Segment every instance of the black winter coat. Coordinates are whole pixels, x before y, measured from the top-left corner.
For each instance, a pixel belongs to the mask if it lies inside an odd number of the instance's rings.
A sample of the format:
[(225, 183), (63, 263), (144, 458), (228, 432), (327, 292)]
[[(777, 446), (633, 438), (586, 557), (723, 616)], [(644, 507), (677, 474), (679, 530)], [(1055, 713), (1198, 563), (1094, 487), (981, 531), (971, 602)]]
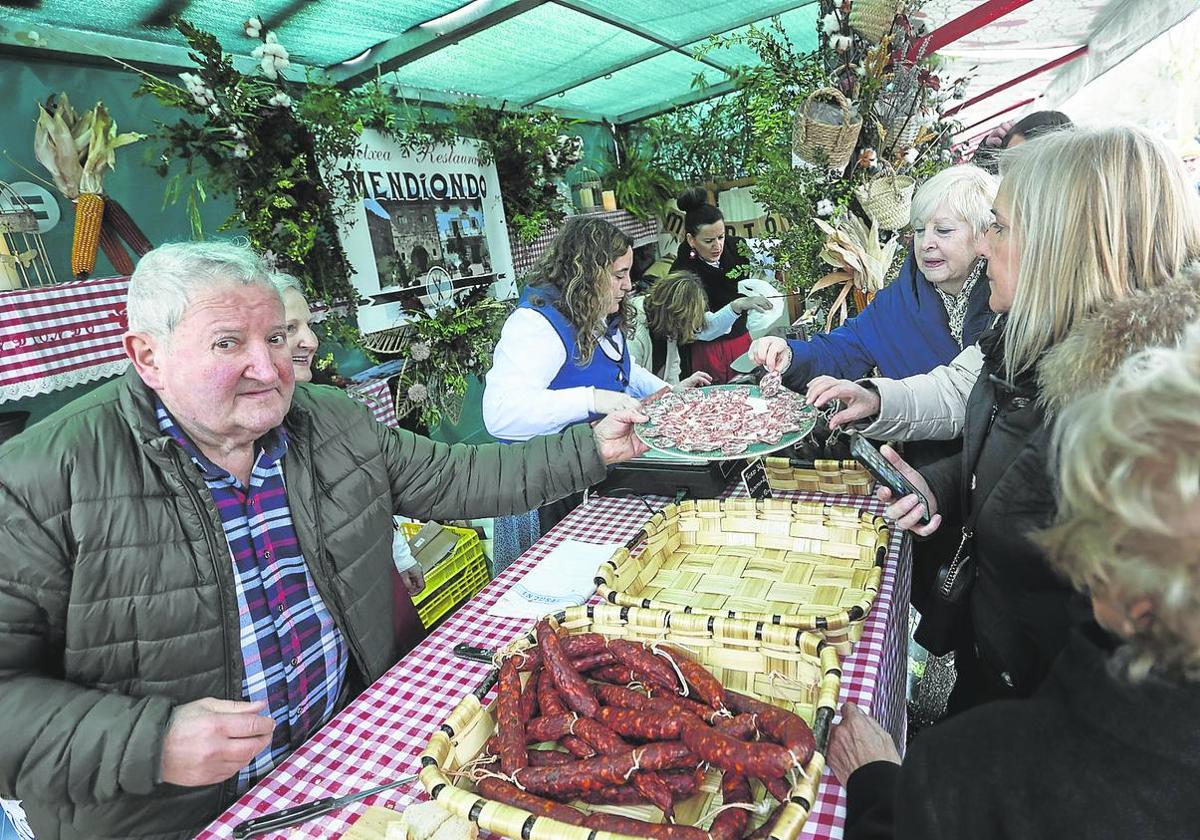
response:
[(1028, 696), (1034, 691), (1065, 644), (1070, 628), (1082, 615), (1071, 586), (1048, 566), (1043, 553), (1029, 537), (1052, 523), (1057, 507), (1046, 463), (1050, 430), (1032, 372), (1011, 383), (1005, 380), (1002, 368), (1002, 334), (1004, 318), (980, 338), (985, 357), (983, 370), (967, 403), (962, 452), (924, 467), (921, 472), (930, 485), (944, 519), (942, 527), (958, 532), (977, 508), (971, 552), (977, 574), (969, 597), (973, 636), (961, 639), (958, 650), (974, 647), (995, 697)]
[[(714, 267), (698, 257), (691, 256), (691, 249), (686, 240), (680, 245), (676, 258), (671, 267), (671, 271), (690, 271), (700, 278), (708, 298), (708, 311), (716, 312), (743, 295), (738, 292), (738, 281), (728, 276), (735, 267), (749, 265), (749, 260), (741, 254), (739, 246), (743, 240), (735, 236), (728, 236), (719, 263), (719, 268)], [(748, 331), (745, 313), (739, 315), (730, 331), (723, 339), (739, 336)]]
[(917, 736), (901, 766), (881, 761), (863, 766), (849, 778), (845, 840), (968, 840), (1065, 840), (1189, 840), (1197, 836), (1200, 819), (1200, 730), (1194, 721), (1200, 704), (1200, 685), (1154, 676), (1134, 685), (1114, 672), (1110, 656), (1111, 638), (1094, 624), (1074, 634), (1040, 690), (1031, 700), (988, 704), (931, 728)]

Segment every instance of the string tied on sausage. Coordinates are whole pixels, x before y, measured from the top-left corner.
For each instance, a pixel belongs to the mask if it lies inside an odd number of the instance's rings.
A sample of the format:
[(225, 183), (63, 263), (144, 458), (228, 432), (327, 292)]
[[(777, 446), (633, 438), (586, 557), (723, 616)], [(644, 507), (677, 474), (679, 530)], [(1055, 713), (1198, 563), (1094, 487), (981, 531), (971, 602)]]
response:
[(631, 753), (633, 760), (630, 770), (625, 774), (624, 779), (627, 783), (635, 773), (640, 771), (640, 762), (644, 749), (635, 750)]
[(681, 696), (686, 697), (690, 697), (690, 688), (686, 679), (680, 670), (673, 657), (667, 652), (660, 649), (658, 643), (654, 643), (649, 646), (651, 652), (666, 659), (670, 663), (678, 678), (681, 688)]
[(744, 803), (736, 802), (721, 805), (711, 809), (703, 814), (703, 816), (695, 822), (698, 826), (712, 819), (724, 811), (734, 809), (738, 809), (747, 810), (753, 813), (761, 813), (760, 803)]
[(515, 772), (511, 777), (485, 769), (481, 767), (477, 767), (470, 771), (470, 778), (472, 782), (477, 782), (482, 779), (487, 778), (494, 778), (512, 784), (524, 792), (526, 789), (519, 780)]

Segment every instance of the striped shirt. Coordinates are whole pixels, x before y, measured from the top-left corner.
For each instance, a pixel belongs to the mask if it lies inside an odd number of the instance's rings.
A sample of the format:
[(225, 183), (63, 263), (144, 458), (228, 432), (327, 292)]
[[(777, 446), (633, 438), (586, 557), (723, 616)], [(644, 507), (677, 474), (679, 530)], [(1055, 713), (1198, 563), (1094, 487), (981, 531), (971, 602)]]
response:
[(301, 551), (290, 514), (281, 462), (289, 442), (282, 426), (271, 431), (258, 441), (258, 454), (251, 473), (249, 487), (204, 456), (178, 425), (160, 402), (155, 402), (159, 428), (177, 442), (202, 474), (216, 506), (229, 547), (234, 573), (240, 628), (240, 644), (244, 668), (242, 694), (246, 701), (264, 700), (275, 725), (271, 743), (237, 774), (238, 793), (246, 791), (325, 723), (335, 712), (345, 681), (348, 657), (346, 644), (314, 584)]

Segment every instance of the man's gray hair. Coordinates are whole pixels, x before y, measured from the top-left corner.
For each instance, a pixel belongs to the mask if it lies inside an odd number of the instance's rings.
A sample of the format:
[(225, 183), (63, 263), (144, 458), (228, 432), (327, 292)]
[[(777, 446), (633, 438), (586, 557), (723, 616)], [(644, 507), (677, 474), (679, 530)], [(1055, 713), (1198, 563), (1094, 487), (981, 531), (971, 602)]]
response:
[(270, 273), (260, 256), (249, 247), (228, 242), (185, 242), (160, 245), (141, 258), (131, 278), (128, 296), (128, 330), (161, 338), (169, 337), (182, 319), (187, 308), (198, 293), (221, 284), (256, 285), (274, 289)]

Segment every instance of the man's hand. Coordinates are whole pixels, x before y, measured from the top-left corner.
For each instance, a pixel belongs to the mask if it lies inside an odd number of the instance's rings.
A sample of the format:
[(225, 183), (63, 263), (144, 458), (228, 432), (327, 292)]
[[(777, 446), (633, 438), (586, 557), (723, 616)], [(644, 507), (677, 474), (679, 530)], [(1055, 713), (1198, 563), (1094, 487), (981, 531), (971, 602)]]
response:
[(638, 400), (626, 393), (596, 388), (594, 392), (594, 408), (596, 413), (607, 415), (615, 412), (633, 410), (637, 409), (640, 404)]
[(228, 779), (249, 763), (251, 759), (269, 745), (275, 724), (271, 718), (260, 714), (266, 707), (265, 701), (246, 702), (204, 698), (177, 707), (173, 710), (164, 739), (161, 763), (162, 781), (188, 787), (216, 784)]
[(736, 299), (732, 302), (732, 308), (735, 313), (740, 314), (751, 311), (766, 312), (771, 310), (772, 306), (769, 299), (763, 296), (747, 296)]
[[(935, 532), (941, 524), (942, 518), (937, 512), (938, 503), (924, 477), (903, 459), (892, 447), (885, 445), (880, 450), (882, 455), (924, 495), (930, 506), (928, 523), (921, 525), (922, 505), (918, 497), (914, 494), (907, 495), (889, 505), (884, 516), (902, 530), (907, 530), (919, 536), (928, 536)], [(879, 483), (874, 496), (882, 501), (893, 502), (893, 493), (886, 487)]]
[(407, 592), (412, 596), (419, 594), (425, 587), (425, 580), (420, 565), (415, 565), (399, 574), (401, 581)]
[(881, 400), (878, 392), (847, 380), (841, 380), (822, 375), (815, 378), (809, 382), (806, 397), (808, 403), (818, 408), (822, 407), (832, 400), (836, 399), (841, 401), (844, 407), (833, 415), (829, 421), (830, 428), (835, 429), (862, 419), (877, 416), (880, 410)]
[(887, 761), (900, 764), (901, 758), (890, 736), (882, 726), (853, 703), (847, 702), (841, 708), (842, 719), (832, 730), (827, 758), (828, 765), (844, 788), (850, 776), (862, 766), (877, 761)]
[(792, 352), (785, 339), (773, 336), (767, 336), (755, 340), (748, 351), (752, 361), (757, 365), (765, 366), (769, 372), (785, 372), (790, 367), (792, 360)]
[(685, 389), (689, 389), (697, 387), (707, 386), (712, 383), (712, 377), (707, 371), (697, 371), (679, 383), (680, 388)]
[(593, 427), (597, 449), (603, 461), (608, 464), (624, 461), (648, 451), (649, 447), (637, 437), (634, 431), (634, 424), (647, 422), (649, 418), (643, 411), (637, 409), (617, 411), (598, 421)]

